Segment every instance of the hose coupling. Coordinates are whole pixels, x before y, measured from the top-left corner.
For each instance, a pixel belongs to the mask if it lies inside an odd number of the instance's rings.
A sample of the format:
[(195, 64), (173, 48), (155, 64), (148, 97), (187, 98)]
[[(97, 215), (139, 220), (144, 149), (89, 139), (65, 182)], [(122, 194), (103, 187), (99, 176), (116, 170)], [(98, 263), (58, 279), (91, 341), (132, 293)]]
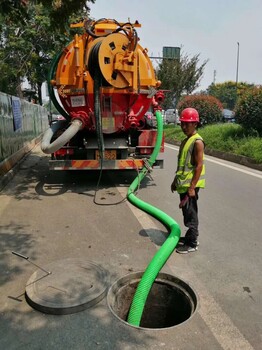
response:
[(77, 119), (81, 121), (82, 123), (82, 129), (89, 125), (90, 121), (90, 116), (84, 111), (79, 111), (77, 112), (71, 112), (70, 115), (72, 119), (73, 120)]
[(147, 172), (152, 172), (153, 171), (152, 167), (148, 161), (148, 160), (149, 159), (145, 158), (143, 159), (145, 168), (149, 171)]

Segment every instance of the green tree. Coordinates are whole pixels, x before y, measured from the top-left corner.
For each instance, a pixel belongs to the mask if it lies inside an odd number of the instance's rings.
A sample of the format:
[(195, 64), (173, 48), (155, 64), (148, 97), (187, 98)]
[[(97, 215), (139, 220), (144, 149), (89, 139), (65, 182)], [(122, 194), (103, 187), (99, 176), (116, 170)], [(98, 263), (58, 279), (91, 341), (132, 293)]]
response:
[(51, 9), (49, 14), (51, 23), (54, 28), (58, 31), (64, 32), (64, 25), (69, 26), (69, 24), (75, 21), (79, 21), (81, 19), (85, 19), (89, 13), (90, 9), (87, 3), (95, 3), (95, 0), (43, 0), (42, 3), (45, 7)]
[[(0, 28), (1, 32), (0, 45), (0, 87), (1, 91), (11, 94), (21, 96), (21, 83), (26, 76), (34, 91), (37, 91), (40, 105), (42, 104), (41, 95), (41, 85), (46, 79), (51, 60), (56, 53), (60, 52), (64, 45), (69, 41), (70, 21), (76, 21), (81, 20), (88, 15), (86, 3), (83, 5), (83, 1), (25, 1), (26, 4), (21, 5), (22, 2), (7, 0), (5, 6), (0, 2), (0, 6), (5, 16), (0, 15)], [(59, 19), (55, 20), (59, 12)], [(69, 10), (72, 11), (69, 16)], [(23, 16), (20, 15), (23, 10)], [(94, 0), (89, 1), (94, 2)]]
[(52, 27), (56, 28), (56, 30), (63, 32), (65, 31), (69, 23), (71, 23), (70, 20), (76, 13), (78, 18), (82, 16), (84, 19), (90, 11), (88, 4), (88, 2), (95, 3), (95, 0), (31, 0), (0, 0), (0, 13), (4, 16), (8, 16), (14, 18), (15, 20), (23, 18), (26, 14), (26, 12), (30, 7), (40, 5), (48, 9), (49, 17)]
[(238, 83), (237, 87), (235, 82), (231, 81), (227, 81), (227, 82), (215, 84), (211, 84), (208, 88), (207, 90), (208, 94), (213, 96), (220, 100), (222, 103), (224, 108), (226, 108), (232, 110), (234, 109), (237, 102), (238, 97), (241, 96), (246, 89), (249, 89), (255, 87), (253, 86), (255, 85), (242, 82)]
[(165, 108), (175, 107), (175, 106), (179, 101), (183, 93), (184, 94), (191, 94), (195, 89), (199, 87), (201, 79), (203, 75), (205, 66), (209, 60), (205, 60), (202, 64), (199, 64), (199, 53), (191, 58), (186, 54), (182, 53), (179, 60), (175, 59), (164, 59), (158, 66), (156, 70), (157, 75), (158, 79), (162, 82), (161, 87), (163, 90), (167, 90), (166, 97), (163, 106)]
[(10, 16), (11, 14), (14, 18), (14, 16), (17, 18), (21, 18), (26, 15), (26, 10), (29, 0), (0, 0), (0, 11), (1, 15), (6, 16)]
[(216, 98), (212, 96), (204, 95), (192, 95), (188, 96), (184, 96), (181, 100), (178, 105), (178, 109), (179, 115), (184, 108), (190, 107), (195, 108), (198, 112), (200, 117), (200, 121), (201, 125), (218, 123), (222, 121), (222, 111), (223, 107), (220, 101)]
[(238, 124), (242, 125), (248, 132), (256, 131), (262, 137), (262, 86), (246, 90), (239, 99), (235, 111), (235, 118)]

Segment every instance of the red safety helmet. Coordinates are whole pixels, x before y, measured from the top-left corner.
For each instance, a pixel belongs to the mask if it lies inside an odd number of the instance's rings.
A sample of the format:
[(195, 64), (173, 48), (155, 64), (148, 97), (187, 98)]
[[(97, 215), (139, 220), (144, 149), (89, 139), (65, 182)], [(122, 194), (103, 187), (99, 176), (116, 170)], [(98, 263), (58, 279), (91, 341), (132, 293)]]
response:
[(180, 117), (180, 121), (183, 122), (199, 122), (199, 115), (196, 109), (192, 108), (185, 108), (181, 113)]

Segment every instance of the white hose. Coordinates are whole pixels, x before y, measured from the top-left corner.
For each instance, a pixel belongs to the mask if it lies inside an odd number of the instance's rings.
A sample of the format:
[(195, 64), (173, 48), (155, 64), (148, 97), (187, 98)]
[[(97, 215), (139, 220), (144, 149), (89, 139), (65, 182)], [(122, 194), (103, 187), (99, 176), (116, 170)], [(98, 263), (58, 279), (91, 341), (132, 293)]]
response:
[(48, 130), (45, 133), (42, 140), (41, 144), (41, 148), (44, 153), (49, 154), (56, 152), (56, 151), (62, 147), (68, 142), (69, 142), (72, 137), (74, 137), (77, 132), (81, 129), (83, 124), (80, 120), (76, 119), (75, 118), (70, 126), (65, 132), (50, 144), (52, 138), (56, 131), (60, 130), (64, 125), (64, 121), (58, 121), (52, 124)]

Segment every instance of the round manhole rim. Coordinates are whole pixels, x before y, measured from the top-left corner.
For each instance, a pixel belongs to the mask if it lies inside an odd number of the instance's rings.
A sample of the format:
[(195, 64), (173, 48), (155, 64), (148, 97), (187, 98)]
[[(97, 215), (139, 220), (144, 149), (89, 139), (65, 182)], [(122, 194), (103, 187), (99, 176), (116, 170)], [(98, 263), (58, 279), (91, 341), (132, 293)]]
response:
[[(153, 331), (160, 330), (164, 331), (175, 328), (180, 327), (184, 325), (191, 320), (198, 310), (199, 306), (199, 297), (197, 293), (191, 285), (191, 284), (184, 280), (180, 277), (175, 276), (165, 272), (160, 272), (156, 277), (155, 282), (164, 284), (165, 283), (174, 286), (176, 283), (166, 283), (167, 281), (170, 282), (175, 279), (175, 280), (180, 282), (184, 286), (192, 293), (194, 301), (194, 308), (191, 313), (191, 314), (187, 319), (180, 323), (172, 326), (159, 328), (153, 328), (137, 326), (130, 324), (119, 316), (115, 311), (111, 305), (112, 295), (114, 289), (120, 284), (119, 287), (122, 288), (124, 287), (126, 282), (130, 281), (130, 277), (133, 277), (134, 280), (133, 283), (139, 283), (145, 271), (136, 271), (138, 272), (133, 272), (125, 275), (114, 281), (112, 285), (108, 288), (107, 295), (107, 305), (111, 312), (118, 320), (122, 322), (126, 325), (133, 328), (144, 331)], [(183, 288), (177, 288), (177, 285), (176, 288), (184, 291)], [(188, 296), (189, 292), (184, 294)]]

